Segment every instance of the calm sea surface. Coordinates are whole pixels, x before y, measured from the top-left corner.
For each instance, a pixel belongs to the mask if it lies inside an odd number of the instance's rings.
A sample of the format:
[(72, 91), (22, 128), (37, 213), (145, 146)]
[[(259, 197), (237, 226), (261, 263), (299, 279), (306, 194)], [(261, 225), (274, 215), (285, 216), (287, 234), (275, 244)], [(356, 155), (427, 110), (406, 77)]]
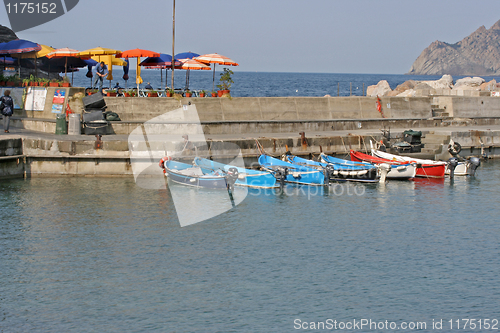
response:
[[(0, 181), (0, 332), (294, 332), (299, 327), (312, 327), (312, 323), (352, 322), (364, 319), (379, 323), (387, 321), (396, 324), (426, 323), (425, 332), (434, 332), (432, 323), (443, 319), (443, 332), (456, 330), (457, 319), (476, 319), (476, 331), (498, 330), (500, 299), (500, 227), (499, 222), (500, 164), (488, 160), (479, 167), (477, 177), (437, 181), (422, 180), (365, 185), (342, 185), (333, 191), (288, 187), (284, 193), (250, 191), (241, 204), (211, 219), (181, 229), (170, 190), (147, 190), (134, 183), (133, 179), (108, 178), (55, 178)], [(352, 81), (354, 94), (361, 95), (362, 88), (386, 78), (393, 87), (413, 77), (401, 75), (246, 73), (235, 72), (232, 96), (309, 96), (336, 95), (339, 83), (341, 95), (349, 95)], [(212, 73), (191, 72), (191, 88), (211, 90)], [(196, 205), (204, 190), (185, 189), (186, 204)], [(143, 71), (144, 80), (160, 86), (159, 71)], [(75, 74), (75, 85), (87, 85), (84, 71)], [(386, 331), (365, 326), (358, 331)], [(215, 197), (208, 200), (215, 206), (223, 204)], [(184, 73), (179, 71), (176, 81), (182, 81)], [(487, 318), (491, 329), (483, 329)], [(114, 75), (121, 78), (121, 71), (115, 71)]]
[[(289, 187), (282, 195), (273, 191), (250, 192), (240, 205), (212, 219), (181, 229), (169, 190), (146, 190), (136, 185), (132, 179), (55, 178), (4, 181), (0, 182), (0, 332), (294, 332), (297, 323), (362, 320), (427, 323), (426, 333), (432, 331), (432, 321), (444, 320), (444, 329), (451, 319), (500, 319), (500, 288), (498, 274), (500, 270), (499, 222), (500, 164), (488, 160), (479, 167), (477, 177), (435, 181), (423, 180), (364, 185), (344, 185), (331, 192)], [(194, 198), (203, 190), (187, 189)]]
[[(231, 68), (234, 72), (231, 93), (232, 97), (242, 97), (257, 96), (262, 97), (297, 96), (323, 96), (327, 94), (335, 96), (363, 95), (363, 84), (365, 93), (368, 85), (375, 85), (381, 80), (387, 80), (393, 90), (396, 86), (410, 79), (419, 81), (426, 80), (437, 80), (442, 76), (427, 76), (380, 74), (343, 74), (321, 73), (277, 73), (255, 72), (238, 72), (235, 68)], [(211, 91), (213, 84), (213, 71), (190, 71), (189, 89)], [(143, 88), (148, 81), (156, 89), (165, 87), (165, 71), (155, 70), (141, 70), (141, 76), (144, 81)], [(135, 88), (135, 71), (129, 71), (130, 78), (127, 82), (122, 79), (123, 71), (118, 67), (113, 69), (113, 80), (110, 87), (114, 87), (117, 81), (122, 87)], [(85, 77), (87, 69), (74, 73), (73, 85), (87, 87), (91, 85), (91, 79)], [(182, 88), (186, 87), (186, 71), (179, 70), (174, 72), (175, 88)], [(221, 66), (217, 66), (215, 77), (215, 91), (219, 82)], [(487, 82), (495, 78), (500, 83), (500, 77), (483, 77)], [(171, 71), (168, 71), (167, 84), (171, 85)], [(453, 76), (455, 82), (463, 76)], [(110, 86), (107, 80), (105, 86)]]

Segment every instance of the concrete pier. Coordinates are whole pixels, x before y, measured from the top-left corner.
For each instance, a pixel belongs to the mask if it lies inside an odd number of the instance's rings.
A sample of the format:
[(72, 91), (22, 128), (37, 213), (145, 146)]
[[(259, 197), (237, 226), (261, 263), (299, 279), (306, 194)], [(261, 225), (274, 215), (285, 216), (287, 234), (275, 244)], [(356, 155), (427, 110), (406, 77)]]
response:
[[(50, 100), (46, 100), (44, 109), (39, 111), (16, 110), (11, 123), (11, 133), (0, 135), (0, 177), (75, 176), (133, 176), (129, 148), (128, 135), (148, 121), (156, 134), (161, 134), (171, 127), (172, 123), (154, 120), (164, 114), (187, 106), (196, 107), (208, 148), (223, 142), (233, 143), (239, 147), (248, 165), (260, 155), (256, 140), (263, 146), (267, 154), (278, 156), (289, 150), (294, 154), (308, 157), (323, 152), (343, 156), (351, 150), (369, 151), (369, 142), (382, 140), (382, 130), (390, 130), (392, 138), (398, 141), (405, 129), (422, 130), (424, 147), (418, 156), (445, 160), (449, 157), (446, 148), (451, 138), (463, 146), (462, 156), (486, 154), (491, 157), (500, 156), (500, 98), (484, 96), (467, 97), (459, 96), (432, 96), (414, 98), (402, 98), (394, 97), (382, 98), (382, 113), (377, 111), (375, 98), (365, 97), (342, 97), (226, 98), (104, 98), (109, 110), (119, 114), (123, 121), (113, 122), (101, 142), (96, 142), (96, 137), (83, 135), (55, 135), (56, 123)], [(66, 102), (72, 110), (78, 113), (82, 112), (81, 98), (73, 98), (83, 91), (77, 88), (67, 88)], [(148, 145), (159, 148), (163, 143), (151, 139)], [(54, 91), (47, 88), (47, 96), (51, 96)], [(183, 125), (177, 126), (182, 132)]]

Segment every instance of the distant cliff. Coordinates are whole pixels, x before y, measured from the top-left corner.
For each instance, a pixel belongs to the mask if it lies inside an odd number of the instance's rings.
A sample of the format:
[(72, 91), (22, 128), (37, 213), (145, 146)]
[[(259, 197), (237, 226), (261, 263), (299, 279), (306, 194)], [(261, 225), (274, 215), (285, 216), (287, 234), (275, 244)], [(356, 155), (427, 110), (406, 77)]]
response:
[(0, 25), (0, 42), (8, 42), (12, 40), (18, 39), (18, 38), (14, 32), (10, 29), (4, 26)]
[(483, 25), (470, 35), (454, 45), (439, 41), (434, 42), (422, 52), (413, 64), (408, 74), (419, 75), (442, 75), (446, 74), (455, 75), (468, 75), (477, 76), (500, 75), (500, 20), (487, 30)]

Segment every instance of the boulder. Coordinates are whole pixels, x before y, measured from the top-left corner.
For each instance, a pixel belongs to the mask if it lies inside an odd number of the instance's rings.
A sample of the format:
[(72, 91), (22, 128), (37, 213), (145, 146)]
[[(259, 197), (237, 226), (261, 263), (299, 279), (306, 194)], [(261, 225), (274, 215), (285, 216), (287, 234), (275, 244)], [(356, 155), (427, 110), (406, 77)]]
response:
[(478, 77), (466, 77), (456, 81), (454, 88), (453, 86), (453, 90), (479, 90), (479, 87), (486, 81), (482, 78)]
[(430, 88), (437, 89), (451, 89), (453, 86), (453, 79), (451, 75), (443, 75), (441, 79), (433, 81), (421, 81), (421, 83), (423, 83), (427, 84)]
[(404, 93), (405, 91), (413, 89), (416, 86), (417, 82), (413, 80), (409, 80), (399, 85), (392, 91), (387, 94), (387, 96), (398, 96)]
[(388, 93), (392, 91), (389, 84), (386, 80), (380, 80), (377, 85), (372, 85), (367, 87), (367, 93), (366, 91), (367, 96), (374, 97), (378, 97), (387, 96)]
[(484, 91), (493, 91), (497, 90), (497, 83), (495, 79), (494, 79), (489, 82), (486, 82), (482, 84), (479, 86), (479, 90)]

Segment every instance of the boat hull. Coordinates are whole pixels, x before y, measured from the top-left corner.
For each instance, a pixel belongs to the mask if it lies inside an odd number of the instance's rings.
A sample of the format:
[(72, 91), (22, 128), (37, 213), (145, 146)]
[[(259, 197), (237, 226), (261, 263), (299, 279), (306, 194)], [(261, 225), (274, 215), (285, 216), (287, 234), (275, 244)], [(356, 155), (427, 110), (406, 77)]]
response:
[(265, 155), (261, 155), (258, 160), (259, 164), (266, 170), (272, 173), (276, 171), (277, 168), (287, 168), (288, 172), (285, 178), (285, 182), (306, 185), (325, 185), (324, 179), (325, 179), (324, 175), (322, 171), (307, 167), (294, 164), (287, 162)]
[(390, 161), (396, 161), (406, 163), (416, 163), (417, 167), (416, 172), (416, 177), (429, 178), (444, 178), (447, 162), (442, 162), (430, 160), (418, 159), (410, 157), (390, 154), (388, 153), (373, 149), (372, 150), (372, 154), (377, 157), (389, 160)]
[(235, 183), (235, 185), (250, 187), (255, 188), (272, 188), (277, 187), (276, 178), (270, 173), (266, 171), (261, 171), (242, 168), (221, 163), (213, 161), (208, 159), (195, 157), (194, 162), (195, 164), (203, 168), (215, 171), (219, 169), (223, 170), (227, 172), (231, 168), (236, 168), (238, 171), (238, 178)]
[[(330, 172), (329, 179), (330, 182), (341, 181), (370, 182), (378, 182), (378, 169), (370, 163), (358, 163), (350, 161), (338, 159), (326, 155), (322, 155), (322, 162), (318, 162), (301, 158), (296, 156), (287, 156), (287, 159), (292, 163), (296, 163), (300, 165), (307, 165), (316, 168), (321, 168), (322, 173), (328, 165), (335, 169)], [(330, 163), (325, 160), (329, 158), (336, 163)]]
[(227, 189), (227, 182), (225, 176), (221, 175), (210, 174), (208, 170), (198, 167), (194, 167), (191, 165), (174, 161), (167, 161), (165, 164), (165, 173), (169, 181), (188, 186), (216, 189)]
[(391, 161), (362, 153), (361, 152), (351, 151), (350, 156), (352, 161), (373, 163), (376, 164), (388, 163), (391, 167), (391, 168), (386, 177), (389, 179), (406, 180), (414, 178), (416, 175), (417, 168), (415, 164), (406, 163), (398, 162), (395, 163)]

